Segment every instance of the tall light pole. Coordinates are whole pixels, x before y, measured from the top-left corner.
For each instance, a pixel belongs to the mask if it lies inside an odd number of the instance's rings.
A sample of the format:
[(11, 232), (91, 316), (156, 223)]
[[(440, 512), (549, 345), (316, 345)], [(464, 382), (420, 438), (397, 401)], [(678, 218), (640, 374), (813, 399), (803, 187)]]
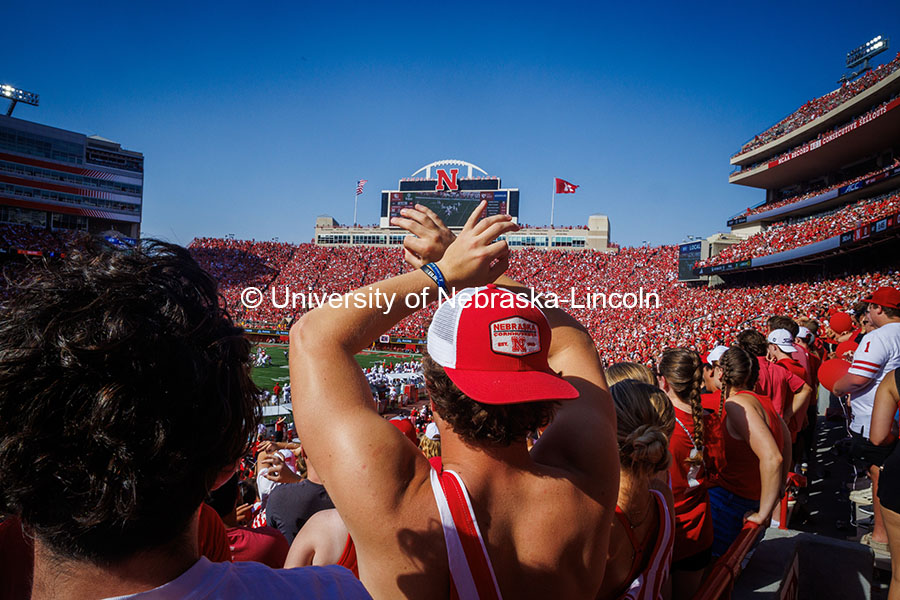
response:
[(8, 99), (11, 101), (7, 111), (6, 116), (11, 116), (16, 105), (19, 102), (35, 106), (39, 106), (39, 95), (34, 93), (19, 89), (9, 84), (0, 84), (0, 96)]
[(842, 84), (853, 79), (871, 69), (869, 63), (869, 59), (889, 49), (889, 38), (879, 35), (847, 53), (846, 58), (846, 68), (851, 69), (859, 65), (863, 65), (860, 69), (849, 74), (844, 74), (837, 82)]

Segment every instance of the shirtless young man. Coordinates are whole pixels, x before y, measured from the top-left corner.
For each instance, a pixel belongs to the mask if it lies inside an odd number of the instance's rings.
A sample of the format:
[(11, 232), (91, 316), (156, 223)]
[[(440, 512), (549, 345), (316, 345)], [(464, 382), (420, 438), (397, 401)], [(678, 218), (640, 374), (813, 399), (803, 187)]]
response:
[[(353, 356), (414, 311), (403, 300), (408, 294), (436, 302), (438, 285), (419, 268), (358, 291), (397, 297), (390, 310), (368, 305), (326, 306), (307, 313), (291, 330), (290, 363), (294, 413), (302, 439), (356, 545), (361, 579), (375, 598), (450, 598), (452, 582), (461, 597), (554, 598), (594, 598), (602, 581), (617, 493), (618, 471), (615, 418), (603, 372), (593, 341), (583, 327), (560, 309), (539, 310), (531, 307), (480, 315), (473, 306), (464, 309), (459, 330), (472, 329), (449, 346), (450, 354), (457, 352), (457, 370), (432, 363), (426, 376), (441, 433), (444, 470), (457, 472), (467, 491), (488, 559), (486, 569), (480, 569), (470, 557), (477, 593), (467, 589), (466, 569), (448, 559), (444, 533), (454, 530), (438, 510), (440, 485), (423, 455), (373, 409), (368, 385)], [(415, 266), (435, 262), (449, 289), (459, 290), (496, 281), (508, 266), (509, 247), (496, 237), (518, 229), (506, 215), (478, 220), (485, 203), (477, 208), (456, 240), (432, 212), (423, 207), (403, 212), (405, 218), (395, 222), (419, 236), (406, 238), (407, 260)], [(500, 349), (488, 326), (494, 315), (506, 323), (525, 318), (540, 329), (524, 341), (541, 347), (518, 357), (491, 351)], [(553, 413), (554, 404), (543, 399), (560, 399), (551, 423), (529, 454), (526, 445), (527, 431)], [(433, 325), (428, 343), (434, 355), (437, 342)], [(478, 370), (463, 365), (475, 355), (479, 356)], [(457, 385), (483, 401), (478, 403), (456, 389)], [(432, 358), (449, 365), (447, 354)], [(508, 368), (513, 361), (521, 371), (495, 370)], [(533, 395), (541, 387), (553, 393)], [(531, 402), (507, 403), (517, 397)], [(505, 295), (501, 289), (483, 293)]]

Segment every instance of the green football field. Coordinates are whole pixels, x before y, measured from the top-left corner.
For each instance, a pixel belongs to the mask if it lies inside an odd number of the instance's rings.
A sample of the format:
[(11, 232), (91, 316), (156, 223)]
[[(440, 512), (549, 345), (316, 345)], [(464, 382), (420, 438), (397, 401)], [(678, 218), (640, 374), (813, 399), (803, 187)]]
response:
[[(252, 376), (254, 381), (260, 388), (271, 391), (276, 382), (282, 386), (289, 382), (288, 360), (283, 353), (288, 349), (288, 344), (262, 344), (272, 359), (272, 367), (253, 367)], [(354, 357), (364, 369), (384, 361), (395, 363), (421, 358), (420, 354), (410, 354), (387, 352), (366, 351)]]

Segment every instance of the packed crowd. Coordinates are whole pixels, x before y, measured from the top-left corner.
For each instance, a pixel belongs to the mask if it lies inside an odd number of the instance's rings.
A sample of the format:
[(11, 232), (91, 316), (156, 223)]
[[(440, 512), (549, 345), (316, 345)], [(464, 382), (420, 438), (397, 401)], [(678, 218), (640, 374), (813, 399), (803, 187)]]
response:
[(830, 191), (862, 181), (874, 176), (890, 171), (900, 165), (900, 159), (896, 159), (892, 165), (886, 168), (878, 168), (859, 176), (840, 181), (839, 183), (832, 185), (828, 185), (822, 184), (807, 190), (800, 194), (795, 194), (778, 201), (750, 208), (748, 208), (744, 214), (749, 216), (769, 211), (789, 205), (798, 203), (811, 197), (824, 194)]
[(240, 291), (246, 287), (267, 288), (295, 254), (296, 246), (290, 243), (268, 242), (213, 238), (197, 238), (192, 241), (190, 248), (196, 260), (220, 282), (220, 288), (229, 306), (240, 306)]
[(735, 156), (743, 154), (766, 144), (780, 137), (797, 129), (823, 115), (865, 90), (871, 87), (900, 68), (900, 52), (893, 60), (867, 72), (856, 80), (842, 84), (841, 87), (825, 95), (807, 102), (796, 111), (747, 142)]
[[(700, 349), (714, 346), (717, 341), (734, 334), (747, 324), (759, 323), (760, 316), (771, 310), (819, 317), (823, 308), (863, 293), (867, 287), (876, 284), (897, 285), (900, 281), (893, 272), (807, 282), (802, 281), (746, 287), (690, 288), (677, 284), (677, 246), (622, 248), (618, 253), (572, 252), (558, 250), (518, 249), (511, 252), (509, 273), (512, 278), (545, 293), (553, 292), (568, 303), (559, 304), (578, 318), (590, 331), (606, 364), (624, 361), (648, 364), (666, 347), (684, 345)], [(297, 247), (294, 258), (275, 279), (276, 290), (284, 287), (345, 292), (352, 286), (381, 280), (408, 270), (400, 250), (387, 248), (327, 248), (305, 244)], [(602, 306), (577, 308), (569, 303), (573, 292), (578, 306), (587, 304), (586, 297), (596, 293), (640, 293), (640, 288), (659, 295), (659, 306), (629, 310)], [(434, 308), (430, 307), (408, 316), (391, 329), (390, 335), (424, 339)], [(270, 323), (284, 322), (304, 314), (305, 310), (289, 311), (264, 305), (253, 311), (229, 304), (234, 312), (250, 320), (261, 320), (259, 314), (267, 316)], [(364, 261), (366, 275), (349, 278), (348, 271)], [(235, 289), (225, 296), (237, 296), (241, 290)], [(331, 277), (338, 277), (339, 284), (332, 283)]]
[(55, 255), (60, 254), (74, 234), (65, 230), (52, 231), (44, 228), (38, 228), (23, 224), (0, 223), (0, 249), (14, 252), (18, 250), (48, 253)]
[[(895, 101), (900, 95), (895, 94), (886, 100), (864, 112), (854, 115), (849, 119), (827, 130), (818, 133), (815, 140), (807, 140), (775, 156), (767, 156), (758, 162), (748, 165), (744, 165), (739, 167), (737, 172), (746, 172), (751, 171), (759, 167), (779, 160), (783, 157), (787, 157), (800, 148), (807, 146), (809, 150), (814, 150), (813, 141), (820, 141), (831, 136), (837, 132), (847, 127), (856, 121), (867, 122), (878, 115), (879, 111), (886, 110), (887, 105)], [(871, 118), (862, 121), (866, 116)]]
[[(427, 239), (423, 254), (451, 285), (468, 288), (469, 304), (444, 303), (434, 310), (427, 357), (360, 371), (353, 356), (414, 310), (397, 305), (389, 311), (363, 306), (325, 307), (306, 313), (291, 334), (290, 356), (295, 432), (280, 418), (272, 441), (257, 424), (258, 394), (249, 377), (250, 345), (218, 304), (218, 286), (181, 248), (157, 243), (118, 253), (89, 246), (46, 266), (5, 304), (0, 323), (0, 515), (0, 585), (5, 593), (42, 598), (63, 590), (98, 597), (239, 597), (252, 589), (254, 596), (310, 598), (422, 597), (522, 597), (555, 593), (571, 597), (656, 600), (702, 597), (708, 568), (729, 554), (742, 530), (778, 526), (779, 504), (815, 439), (815, 396), (819, 381), (840, 396), (848, 396), (858, 456), (886, 469), (873, 477), (874, 511), (886, 517), (863, 542), (883, 551), (900, 531), (893, 526), (900, 497), (888, 433), (897, 404), (896, 388), (883, 409), (872, 388), (900, 365), (900, 294), (896, 272), (743, 288), (689, 289), (673, 285), (675, 248), (626, 248), (618, 255), (518, 251), (507, 269), (508, 250), (491, 240), (516, 226), (500, 217), (465, 229), (456, 240)], [(495, 280), (500, 286), (549, 288), (660, 284), (660, 310), (606, 312), (517, 301), (505, 287), (477, 287)], [(367, 382), (392, 375), (424, 377), (430, 404), (386, 423), (372, 407)], [(427, 289), (433, 302), (440, 282), (413, 268), (379, 282), (387, 293)], [(837, 378), (819, 366), (842, 361), (835, 348), (849, 340), (858, 346)], [(327, 265), (358, 264), (362, 253), (325, 254)], [(566, 561), (576, 547), (583, 560)]]
[[(728, 555), (743, 529), (778, 525), (778, 505), (812, 447), (818, 378), (839, 396), (848, 396), (856, 447), (873, 468), (885, 463), (885, 474), (872, 473), (876, 527), (865, 543), (883, 552), (898, 533), (890, 517), (900, 505), (900, 479), (893, 481), (890, 440), (879, 424), (893, 421), (896, 397), (882, 410), (872, 388), (900, 363), (900, 272), (886, 272), (745, 287), (686, 288), (675, 284), (676, 247), (625, 248), (616, 254), (508, 249), (492, 240), (517, 228), (502, 215), (467, 225), (458, 238), (425, 235), (405, 266), (392, 249), (312, 247), (205, 239), (188, 251), (158, 242), (118, 253), (86, 241), (65, 258), (45, 265), (5, 302), (0, 324), (0, 496), (0, 587), (41, 598), (56, 590), (80, 590), (97, 597), (237, 597), (252, 588), (254, 595), (343, 598), (390, 597), (501, 597), (560, 594), (570, 597), (659, 600), (702, 596), (707, 568)], [(425, 325), (423, 310), (346, 305), (306, 311), (291, 333), (290, 356), (294, 430), (281, 418), (271, 442), (257, 425), (258, 392), (249, 377), (249, 365), (268, 362), (262, 348), (255, 353), (217, 301), (223, 287), (289, 281), (295, 259), (310, 267), (305, 283), (333, 291), (375, 283), (387, 294), (429, 290), (428, 357), (360, 370), (354, 356), (401, 323)], [(386, 423), (372, 407), (372, 386), (423, 381), (430, 404)], [(659, 305), (629, 310), (581, 305), (596, 292), (641, 292), (657, 293)], [(470, 304), (436, 303), (437, 287), (467, 287)], [(857, 345), (837, 378), (819, 366), (842, 361), (838, 347), (849, 340)], [(543, 311), (502, 288), (487, 284), (532, 289), (542, 297)], [(214, 266), (226, 284), (209, 277), (191, 256)], [(574, 547), (585, 560), (566, 562)], [(578, 301), (555, 303), (551, 294)], [(247, 256), (251, 267), (232, 264)], [(270, 395), (285, 398), (280, 384)]]
[(717, 265), (774, 254), (834, 237), (868, 222), (896, 213), (900, 210), (900, 191), (864, 200), (825, 212), (796, 219), (789, 219), (769, 226), (745, 240), (724, 249), (715, 256), (697, 263), (698, 267)]

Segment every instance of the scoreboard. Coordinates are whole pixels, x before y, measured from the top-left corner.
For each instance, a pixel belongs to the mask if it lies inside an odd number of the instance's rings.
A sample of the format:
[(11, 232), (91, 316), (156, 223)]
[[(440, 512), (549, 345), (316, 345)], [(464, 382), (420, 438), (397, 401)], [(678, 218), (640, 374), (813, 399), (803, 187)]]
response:
[(389, 193), (388, 210), (388, 218), (401, 217), (400, 211), (404, 208), (411, 208), (418, 204), (424, 205), (436, 213), (447, 227), (463, 227), (470, 214), (482, 200), (488, 201), (482, 218), (502, 214), (510, 214), (509, 190), (496, 190), (492, 191), (419, 191), (405, 192), (397, 191)]
[(708, 246), (709, 242), (705, 240), (701, 240), (680, 245), (678, 255), (678, 281), (696, 281), (702, 279), (693, 273), (694, 264), (698, 261), (708, 256)]

